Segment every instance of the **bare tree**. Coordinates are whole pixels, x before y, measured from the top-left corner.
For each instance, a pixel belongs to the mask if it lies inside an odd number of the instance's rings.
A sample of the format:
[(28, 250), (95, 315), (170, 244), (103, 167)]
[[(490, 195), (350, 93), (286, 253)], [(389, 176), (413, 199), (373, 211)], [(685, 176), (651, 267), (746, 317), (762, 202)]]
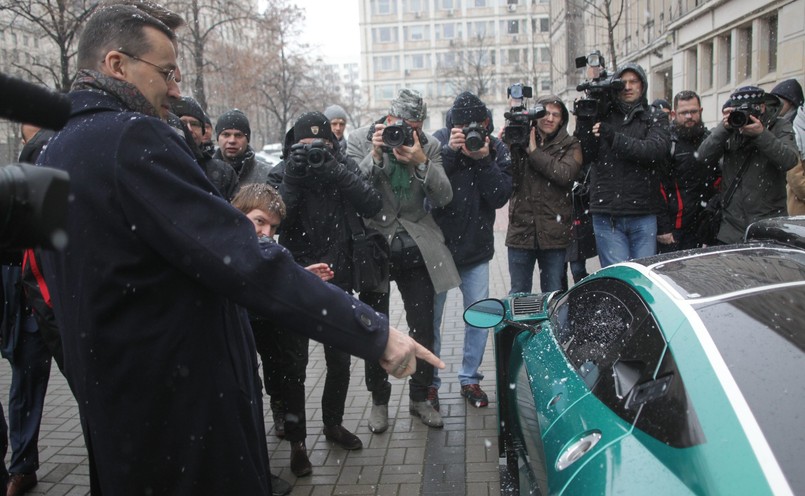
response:
[(582, 0), (583, 7), (589, 14), (595, 18), (603, 20), (606, 26), (609, 57), (613, 69), (617, 68), (617, 58), (615, 50), (615, 37), (614, 32), (622, 17), (625, 5), (625, 0)]
[(186, 30), (180, 34), (180, 43), (192, 61), (192, 86), (192, 93), (203, 109), (207, 110), (208, 104), (205, 83), (205, 77), (208, 68), (218, 68), (217, 64), (206, 56), (207, 47), (213, 39), (220, 39), (229, 35), (230, 38), (241, 38), (244, 33), (248, 34), (249, 23), (259, 16), (253, 9), (254, 2), (242, 0), (175, 0), (167, 4), (170, 8), (183, 16), (187, 23)]
[[(10, 26), (17, 26), (19, 22), (30, 26), (34, 35), (48, 38), (58, 50), (57, 60), (39, 58), (30, 65), (12, 64), (33, 80), (66, 92), (71, 86), (74, 75), (70, 67), (72, 58), (75, 54), (74, 46), (86, 20), (93, 13), (99, 2), (83, 0), (28, 0), (26, 1), (12, 1), (0, 3), (0, 12), (4, 11), (11, 14)], [(42, 74), (48, 74), (52, 81), (46, 81)]]
[(469, 91), (481, 98), (490, 93), (492, 89), (495, 74), (492, 47), (485, 34), (479, 34), (471, 37), (467, 42), (455, 42), (451, 51), (456, 56), (452, 63), (442, 63), (438, 69), (442, 76), (446, 78), (456, 95), (464, 91)]

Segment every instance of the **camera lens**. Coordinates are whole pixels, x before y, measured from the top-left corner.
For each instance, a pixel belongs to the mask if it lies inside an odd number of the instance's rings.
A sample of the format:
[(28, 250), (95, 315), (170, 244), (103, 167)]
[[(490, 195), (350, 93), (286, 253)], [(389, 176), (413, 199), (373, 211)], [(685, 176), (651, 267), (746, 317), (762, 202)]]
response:
[(326, 159), (326, 156), (323, 149), (317, 148), (310, 148), (307, 153), (307, 160), (310, 167), (317, 168), (323, 165)]
[(740, 128), (746, 125), (749, 121), (749, 117), (747, 112), (743, 110), (738, 109), (730, 113), (727, 120), (731, 128)]
[(382, 137), (383, 143), (391, 147), (397, 147), (405, 143), (405, 133), (402, 126), (395, 125), (393, 126), (388, 126), (383, 130)]
[(465, 145), (468, 151), (478, 151), (484, 146), (485, 142), (484, 136), (479, 132), (474, 130), (467, 133), (465, 137)]

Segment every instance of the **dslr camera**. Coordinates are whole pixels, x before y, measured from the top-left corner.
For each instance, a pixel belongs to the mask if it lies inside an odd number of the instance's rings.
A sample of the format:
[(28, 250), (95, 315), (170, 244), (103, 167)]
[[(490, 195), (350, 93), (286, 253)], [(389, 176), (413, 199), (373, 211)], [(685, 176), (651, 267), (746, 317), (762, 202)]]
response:
[(522, 100), (522, 105), (511, 107), (509, 111), (503, 114), (506, 119), (505, 130), (503, 135), (503, 139), (506, 144), (510, 146), (515, 145), (528, 146), (530, 138), (530, 130), (534, 125), (535, 121), (545, 116), (546, 112), (542, 105), (537, 105), (527, 109), (527, 99), (533, 97), (533, 89), (520, 83), (516, 83), (507, 88), (507, 95), (513, 99)]
[(577, 57), (574, 62), (577, 68), (587, 68), (591, 78), (578, 85), (576, 90), (585, 93), (584, 97), (574, 102), (574, 114), (578, 120), (595, 122), (600, 120), (608, 114), (611, 107), (612, 93), (621, 91), (624, 86), (622, 80), (609, 75), (605, 68), (605, 60), (598, 49), (588, 55)]
[(738, 129), (746, 125), (751, 123), (750, 115), (760, 119), (761, 115), (761, 111), (756, 104), (744, 103), (733, 110), (727, 117), (727, 121), (731, 129)]
[(462, 129), (462, 131), (465, 137), (465, 145), (468, 151), (477, 151), (483, 148), (486, 142), (486, 139), (489, 135), (489, 131), (483, 123), (473, 122)]
[[(407, 146), (409, 147), (414, 145), (414, 133), (417, 131), (403, 120), (399, 120), (393, 124), (388, 125), (383, 129), (382, 136), (384, 144), (391, 148), (395, 148), (399, 146)], [(420, 144), (426, 144), (427, 140), (424, 135), (420, 135)]]
[(325, 141), (321, 139), (316, 139), (308, 144), (296, 144), (291, 147), (293, 159), (301, 167), (305, 165), (315, 172), (324, 165), (330, 158), (330, 154), (327, 149)]

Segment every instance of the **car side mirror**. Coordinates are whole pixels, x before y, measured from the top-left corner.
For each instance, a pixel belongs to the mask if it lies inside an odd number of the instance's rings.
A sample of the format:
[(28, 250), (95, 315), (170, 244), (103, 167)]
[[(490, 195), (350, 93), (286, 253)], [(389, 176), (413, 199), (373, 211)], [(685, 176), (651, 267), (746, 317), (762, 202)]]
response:
[(503, 302), (499, 300), (490, 298), (478, 301), (469, 306), (465, 311), (463, 315), (464, 321), (471, 326), (481, 328), (491, 328), (496, 326), (502, 322), (505, 316), (505, 308)]

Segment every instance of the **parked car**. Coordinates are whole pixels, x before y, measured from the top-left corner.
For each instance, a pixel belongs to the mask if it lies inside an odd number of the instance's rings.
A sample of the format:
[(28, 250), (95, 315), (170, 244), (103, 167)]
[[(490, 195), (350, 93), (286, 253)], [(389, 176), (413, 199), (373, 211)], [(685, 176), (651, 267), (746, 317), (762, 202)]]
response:
[(520, 294), (477, 302), (465, 311), (465, 320), (476, 327), (494, 327), (497, 380), (502, 493), (553, 495), (730, 495), (805, 494), (805, 353), (805, 253), (802, 236), (805, 218), (764, 221), (747, 230), (752, 242), (661, 255), (603, 268), (564, 293)]

